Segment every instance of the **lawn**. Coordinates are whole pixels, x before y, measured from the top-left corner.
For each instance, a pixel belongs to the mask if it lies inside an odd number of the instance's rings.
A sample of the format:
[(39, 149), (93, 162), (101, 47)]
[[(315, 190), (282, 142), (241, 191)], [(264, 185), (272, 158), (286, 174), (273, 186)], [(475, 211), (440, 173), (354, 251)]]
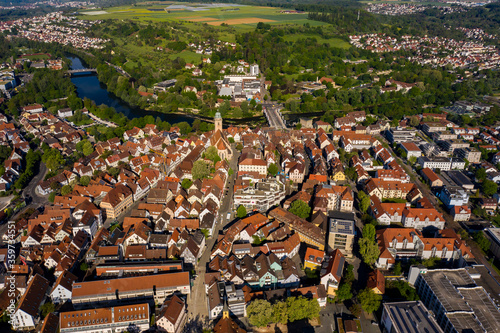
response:
[(44, 54), (38, 54), (36, 55), (23, 55), (23, 57), (22, 58), (31, 60), (32, 61), (47, 60), (51, 58), (48, 55)]
[(179, 57), (183, 59), (188, 63), (190, 63), (197, 64), (201, 62), (203, 57), (207, 57), (206, 55), (198, 54), (194, 52), (185, 50), (183, 52), (170, 54), (169, 57), (172, 60), (177, 59), (175, 58)]
[(288, 35), (283, 38), (287, 41), (291, 41), (295, 42), (300, 39), (313, 38), (315, 38), (320, 44), (324, 44), (324, 43), (328, 44), (332, 47), (347, 49), (348, 49), (352, 46), (349, 43), (343, 40), (338, 38), (334, 38), (326, 39), (316, 35), (299, 34), (296, 34), (292, 35)]

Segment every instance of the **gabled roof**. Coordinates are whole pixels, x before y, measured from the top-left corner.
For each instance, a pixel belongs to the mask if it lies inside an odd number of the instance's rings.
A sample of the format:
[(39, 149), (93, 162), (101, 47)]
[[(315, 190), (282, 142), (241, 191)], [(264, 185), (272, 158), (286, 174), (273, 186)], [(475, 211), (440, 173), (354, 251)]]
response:
[(342, 276), (344, 263), (345, 263), (345, 257), (344, 257), (339, 249), (335, 249), (332, 253), (327, 267), (325, 272), (322, 272), (322, 276), (321, 277), (331, 274), (333, 275), (337, 282), (340, 282)]
[(65, 270), (62, 274), (60, 274), (53, 287), (52, 290), (53, 292), (59, 285), (62, 287), (70, 291), (72, 290), (72, 285), (76, 280), (77, 282), (77, 277), (69, 271)]
[(46, 292), (49, 286), (49, 281), (37, 273), (30, 281), (25, 293), (24, 293), (19, 302), (17, 309), (25, 312), (33, 317), (37, 317), (40, 306), (45, 297)]
[(180, 318), (185, 308), (185, 302), (180, 298), (174, 294), (171, 298), (165, 301), (161, 309), (160, 313), (160, 317), (159, 319), (163, 317), (167, 319), (171, 324), (175, 325)]
[(367, 288), (372, 289), (377, 288), (383, 295), (385, 292), (385, 278), (383, 274), (377, 269), (376, 269), (368, 275)]

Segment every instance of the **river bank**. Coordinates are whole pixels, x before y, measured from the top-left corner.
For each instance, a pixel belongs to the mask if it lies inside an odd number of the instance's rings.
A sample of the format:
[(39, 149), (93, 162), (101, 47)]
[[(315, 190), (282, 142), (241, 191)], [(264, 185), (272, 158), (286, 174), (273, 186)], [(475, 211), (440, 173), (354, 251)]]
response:
[[(97, 75), (80, 74), (74, 74), (71, 79), (72, 83), (77, 87), (77, 96), (83, 99), (87, 98), (94, 101), (98, 105), (103, 104), (113, 108), (118, 112), (123, 114), (130, 119), (142, 117), (148, 115), (155, 117), (159, 117), (162, 121), (167, 121), (172, 124), (183, 122), (188, 122), (191, 126), (196, 118), (208, 122), (213, 122), (213, 118), (182, 111), (166, 113), (156, 111), (137, 108), (132, 107), (113, 93), (107, 90), (106, 85), (99, 81)], [(224, 118), (225, 124), (240, 125), (256, 125), (266, 123), (265, 116), (256, 116), (254, 117), (234, 119), (230, 118)], [(78, 56), (74, 54), (68, 54), (67, 57), (71, 62), (70, 69), (78, 70), (88, 68), (83, 60)]]

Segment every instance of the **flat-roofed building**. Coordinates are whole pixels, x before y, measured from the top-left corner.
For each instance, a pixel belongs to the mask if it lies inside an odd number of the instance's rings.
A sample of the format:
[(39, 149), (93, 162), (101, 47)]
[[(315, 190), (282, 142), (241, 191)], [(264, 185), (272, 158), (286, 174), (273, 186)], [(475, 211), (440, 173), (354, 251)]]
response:
[(442, 176), (446, 182), (450, 184), (451, 185), (455, 185), (463, 188), (466, 190), (473, 190), (474, 188), (474, 184), (462, 171), (456, 170), (452, 170), (441, 174), (443, 175)]
[(176, 272), (174, 273), (149, 275), (143, 276), (122, 278), (74, 283), (72, 293), (72, 302), (75, 308), (81, 308), (84, 306), (94, 306), (98, 304), (113, 304), (122, 303), (125, 301), (134, 301), (141, 300), (154, 301), (162, 304), (167, 296), (175, 292), (186, 294), (190, 294), (190, 285), (189, 272)]
[(455, 169), (463, 170), (465, 167), (465, 163), (462, 159), (456, 158), (436, 157), (430, 158), (425, 156), (418, 158), (418, 162), (422, 168), (438, 169), (446, 171), (450, 170)]
[(412, 129), (394, 128), (387, 131), (386, 132), (386, 136), (388, 140), (392, 143), (397, 143), (413, 141), (415, 138), (416, 134), (416, 130)]
[(354, 234), (355, 230), (354, 215), (353, 213), (340, 212), (336, 211), (331, 211), (329, 214), (329, 223), (328, 244), (328, 248), (330, 251), (334, 249), (339, 249), (345, 257), (352, 257), (353, 253)]
[(449, 153), (454, 153), (456, 150), (461, 149), (465, 149), (469, 147), (470, 147), (470, 143), (457, 139), (451, 139), (449, 140), (442, 140), (437, 143), (442, 147), (442, 149), (445, 151)]
[(480, 163), (481, 157), (481, 153), (478, 149), (467, 147), (469, 148), (460, 148), (455, 150), (454, 152), (454, 156), (455, 156), (462, 159), (467, 159), (470, 163), (477, 164), (475, 163)]
[(286, 195), (285, 186), (282, 182), (272, 179), (274, 180), (266, 180), (255, 184), (254, 186), (236, 190), (233, 195), (235, 209), (241, 205), (243, 205), (248, 211), (257, 210), (264, 212), (272, 207), (280, 204), (284, 200)]
[(79, 332), (88, 333), (100, 332), (105, 333), (121, 332), (125, 331), (134, 332), (140, 332), (150, 329), (150, 310), (148, 302), (140, 304), (136, 304), (120, 306), (65, 312), (60, 313), (59, 317), (60, 325), (59, 325), (61, 333)]
[(410, 301), (408, 302), (404, 302), (384, 303), (381, 322), (385, 332), (396, 333), (419, 333), (423, 332), (432, 333), (443, 333), (443, 331), (437, 323), (434, 317), (427, 309), (421, 301)]
[(485, 234), (490, 241), (490, 250), (497, 259), (500, 259), (500, 228), (486, 228), (485, 230)]
[(422, 302), (435, 314), (437, 322), (445, 333), (460, 332), (500, 332), (500, 310), (483, 286), (479, 286), (476, 282), (465, 268), (458, 269), (446, 269), (420, 270), (416, 279), (415, 286), (418, 294)]

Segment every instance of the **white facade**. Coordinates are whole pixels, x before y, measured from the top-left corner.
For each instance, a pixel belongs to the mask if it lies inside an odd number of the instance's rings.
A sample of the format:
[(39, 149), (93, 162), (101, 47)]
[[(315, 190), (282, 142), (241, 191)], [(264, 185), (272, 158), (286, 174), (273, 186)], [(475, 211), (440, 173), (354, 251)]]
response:
[(66, 288), (59, 284), (55, 289), (51, 292), (50, 297), (51, 298), (53, 303), (57, 304), (58, 303), (63, 303), (70, 299), (71, 299), (72, 294), (71, 290), (66, 289)]

